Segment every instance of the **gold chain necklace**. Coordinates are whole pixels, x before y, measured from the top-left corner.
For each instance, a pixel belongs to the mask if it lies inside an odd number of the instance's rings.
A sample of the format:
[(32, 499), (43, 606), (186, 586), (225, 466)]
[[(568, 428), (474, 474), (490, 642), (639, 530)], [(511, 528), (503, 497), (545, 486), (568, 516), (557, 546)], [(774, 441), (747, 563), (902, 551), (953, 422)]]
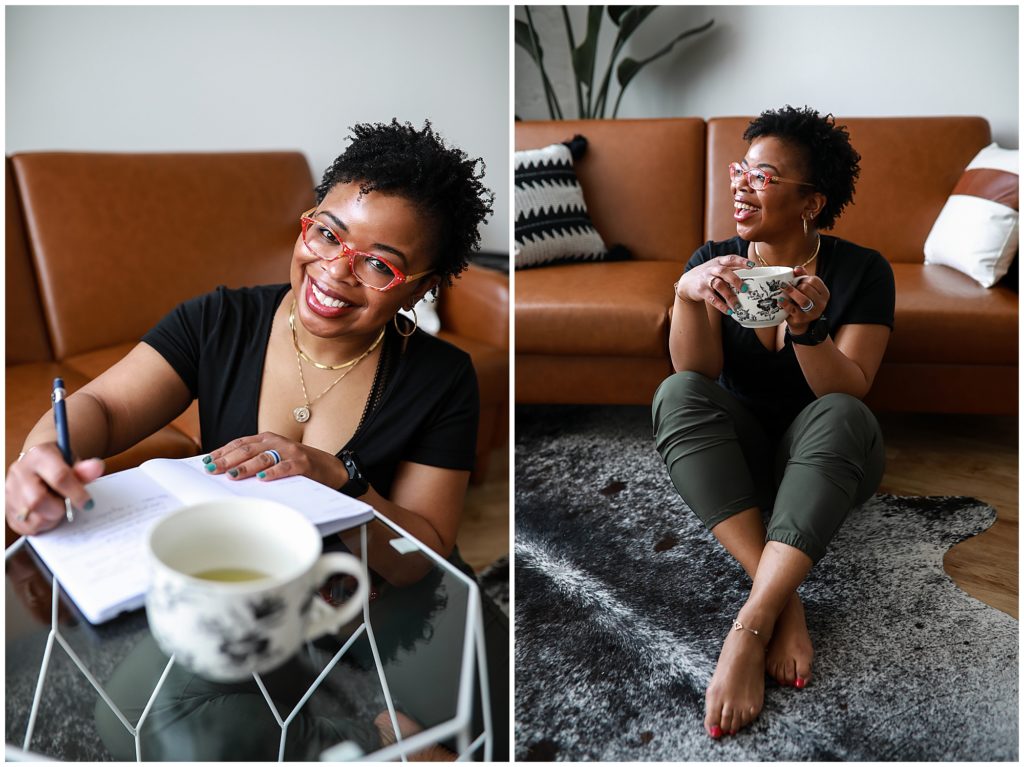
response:
[(293, 409), (293, 417), (299, 423), (305, 423), (310, 419), (312, 405), (337, 385), (365, 358), (379, 345), (384, 336), (386, 328), (382, 328), (378, 336), (366, 351), (349, 363), (346, 363), (347, 369), (318, 395), (313, 400), (309, 399), (302, 368), (302, 358), (297, 344), (295, 344), (296, 358), (301, 388), (303, 392), (304, 404)]
[[(815, 260), (819, 253), (821, 242), (820, 233), (817, 237), (817, 243), (812, 256), (799, 266), (801, 267), (805, 267)], [(756, 241), (753, 245), (754, 254), (757, 260), (764, 267), (773, 266), (765, 261), (759, 254)]]
[(298, 356), (315, 367), (322, 370), (338, 370), (355, 365), (363, 357), (357, 357), (346, 362), (335, 365), (329, 365), (318, 362), (309, 357), (299, 345), (294, 321), (296, 305), (296, 301), (293, 299), (288, 320), (289, 327), (292, 335), (293, 345)]

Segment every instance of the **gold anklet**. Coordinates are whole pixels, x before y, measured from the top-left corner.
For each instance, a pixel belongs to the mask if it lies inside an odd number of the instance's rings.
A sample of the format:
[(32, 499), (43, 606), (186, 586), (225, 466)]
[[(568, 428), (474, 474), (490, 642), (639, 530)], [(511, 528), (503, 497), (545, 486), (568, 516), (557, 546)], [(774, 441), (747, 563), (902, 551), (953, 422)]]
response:
[(738, 631), (739, 630), (744, 630), (749, 632), (760, 638), (760, 631), (755, 629), (744, 626), (738, 619), (733, 621), (733, 629)]

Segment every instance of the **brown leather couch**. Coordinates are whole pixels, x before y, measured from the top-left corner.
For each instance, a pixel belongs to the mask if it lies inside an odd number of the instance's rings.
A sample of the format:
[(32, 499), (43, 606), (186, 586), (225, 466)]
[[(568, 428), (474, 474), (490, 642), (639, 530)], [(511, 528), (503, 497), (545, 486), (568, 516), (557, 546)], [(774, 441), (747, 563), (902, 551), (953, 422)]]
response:
[[(672, 372), (667, 349), (673, 285), (696, 248), (709, 239), (720, 240), (735, 236), (727, 164), (745, 154), (742, 134), (750, 118), (534, 122), (516, 123), (516, 150), (538, 148), (582, 133), (590, 145), (576, 167), (594, 223), (608, 244), (622, 243), (632, 251), (632, 259), (624, 262), (565, 264), (516, 271), (516, 401), (524, 403), (648, 404), (660, 382)], [(992, 139), (988, 122), (980, 117), (925, 117), (917, 118), (841, 118), (863, 160), (855, 198), (830, 233), (880, 251), (893, 265), (897, 291), (895, 329), (867, 402), (877, 410), (1016, 414), (1018, 397), (1017, 291), (1002, 283), (988, 290), (954, 269), (923, 264), (923, 242), (965, 166)]]
[[(81, 387), (126, 354), (146, 331), (179, 302), (222, 285), (239, 286), (286, 281), (300, 213), (312, 206), (314, 182), (304, 155), (292, 152), (149, 154), (45, 152), (12, 155), (6, 161), (6, 466), (15, 460), (30, 428), (48, 408), (53, 377), (62, 375), (69, 392)], [(491, 449), (507, 439), (509, 297), (506, 273), (474, 266), (439, 296), (440, 335), (471, 353), (480, 383), (482, 409), (475, 477), (483, 476)], [(170, 425), (108, 462), (110, 470), (126, 468), (154, 456), (181, 457), (195, 454), (200, 444), (196, 403)]]

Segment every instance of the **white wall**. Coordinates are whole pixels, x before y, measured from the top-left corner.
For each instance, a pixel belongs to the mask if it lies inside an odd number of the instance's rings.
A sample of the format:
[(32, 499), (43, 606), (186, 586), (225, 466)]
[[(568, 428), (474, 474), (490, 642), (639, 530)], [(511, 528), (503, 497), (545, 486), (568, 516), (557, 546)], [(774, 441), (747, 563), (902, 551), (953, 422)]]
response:
[(6, 152), (61, 149), (139, 151), (297, 149), (306, 153), (316, 180), (345, 145), (349, 127), (357, 122), (407, 120), (419, 126), (428, 117), (442, 135), (473, 157), (483, 157), (487, 165), (485, 182), (496, 194), (494, 215), (483, 233), (483, 249), (508, 251), (508, 124), (508, 9), (504, 7), (198, 7), (6, 7)]
[[(1014, 6), (683, 6), (659, 8), (645, 21), (623, 53), (639, 59), (654, 52), (677, 33), (714, 18), (712, 30), (681, 42), (672, 52), (642, 70), (625, 93), (619, 117), (649, 117), (750, 115), (789, 103), (843, 116), (928, 115), (966, 114), (987, 117), (996, 140), (1005, 147), (1018, 148), (1018, 8)], [(575, 94), (561, 13), (557, 8), (531, 6), (534, 22), (539, 25), (549, 74), (559, 90), (562, 104), (575, 116)], [(517, 46), (515, 112), (524, 119), (548, 119), (537, 67)], [(605, 60), (614, 38), (615, 28), (605, 15), (598, 60)], [(570, 8), (578, 45), (585, 29), (585, 7)], [(525, 19), (523, 8), (516, 8), (516, 19)]]

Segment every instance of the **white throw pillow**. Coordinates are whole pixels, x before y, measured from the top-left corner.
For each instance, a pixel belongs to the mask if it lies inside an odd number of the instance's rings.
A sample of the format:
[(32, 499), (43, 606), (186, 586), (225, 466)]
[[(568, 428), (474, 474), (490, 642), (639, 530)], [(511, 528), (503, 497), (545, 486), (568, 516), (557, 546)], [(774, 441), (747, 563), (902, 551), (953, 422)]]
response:
[(1018, 165), (1018, 150), (1001, 149), (994, 143), (980, 151), (965, 170), (939, 215), (924, 245), (925, 263), (946, 265), (968, 275), (987, 288), (993, 287), (1005, 275), (1017, 253), (1019, 240)]

